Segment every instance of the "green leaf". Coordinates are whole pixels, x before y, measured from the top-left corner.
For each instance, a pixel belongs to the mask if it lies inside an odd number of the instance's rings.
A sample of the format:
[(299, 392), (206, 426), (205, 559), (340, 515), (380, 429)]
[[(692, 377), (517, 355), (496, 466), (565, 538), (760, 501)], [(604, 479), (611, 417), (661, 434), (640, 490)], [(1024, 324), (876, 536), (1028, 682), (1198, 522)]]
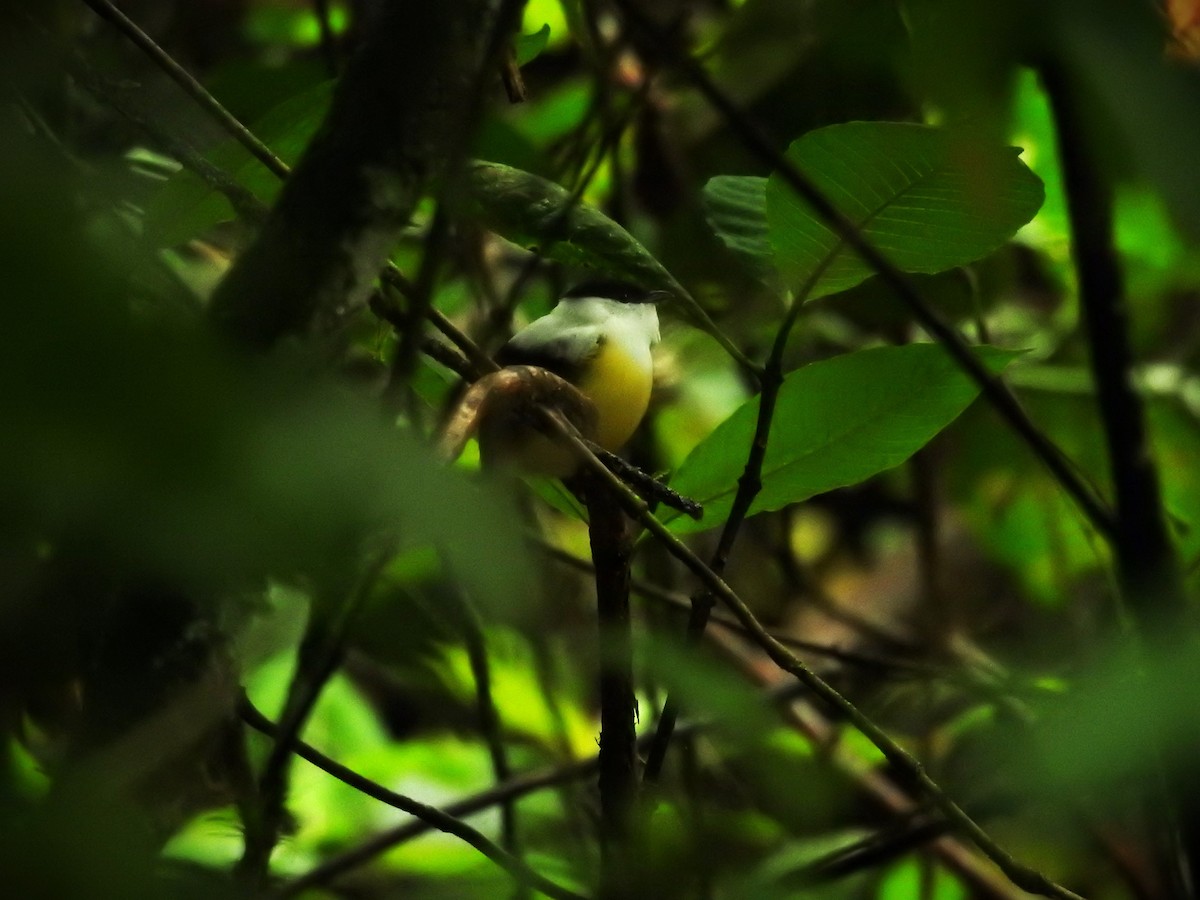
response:
[(768, 233), (766, 210), (766, 195), (768, 179), (756, 176), (720, 175), (709, 180), (703, 190), (703, 201), (708, 221), (713, 230), (726, 246), (746, 263), (755, 274), (762, 275), (773, 270), (773, 253)]
[[(980, 145), (950, 131), (911, 124), (855, 121), (813, 131), (791, 144), (786, 157), (815, 184), (876, 248), (903, 271), (934, 273), (966, 264), (995, 250), (1035, 215), (1044, 198), (1042, 182), (1018, 159), (1018, 148)], [(874, 273), (854, 252), (844, 252), (844, 243), (776, 172), (770, 177), (766, 192), (766, 213), (777, 264), (793, 290), (815, 280), (805, 299), (813, 299), (853, 287)]]
[(907, 900), (914, 897), (929, 896), (934, 900), (963, 900), (967, 895), (967, 891), (955, 875), (940, 866), (935, 866), (932, 875), (932, 888), (926, 895), (922, 889), (922, 862), (915, 857), (909, 857), (889, 869), (879, 884), (877, 896), (878, 900)]
[(515, 53), (517, 65), (523, 66), (532, 61), (545, 50), (551, 33), (550, 25), (548, 23), (542, 25), (538, 30), (532, 33), (519, 35), (515, 41)]
[[(762, 488), (751, 507), (750, 514), (774, 510), (836, 488), (858, 483), (903, 462), (960, 414), (979, 391), (942, 348), (931, 343), (866, 349), (809, 365), (787, 375), (780, 391), (762, 472)], [(704, 518), (698, 522), (678, 515), (670, 521), (673, 532), (684, 533), (711, 528), (725, 522), (750, 449), (758, 416), (759, 398), (754, 396), (714, 430), (684, 461), (672, 482), (673, 489), (704, 504)], [(980, 346), (976, 354), (991, 371), (998, 372), (1018, 353)]]
[(488, 228), (520, 246), (538, 251), (547, 258), (572, 266), (584, 267), (609, 276), (631, 281), (649, 289), (661, 289), (677, 295), (683, 290), (665, 268), (627, 231), (596, 208), (576, 200), (566, 189), (551, 181), (521, 170), (490, 162), (475, 162), (470, 168), (467, 180), (471, 203), (467, 211)]
[[(167, 181), (146, 209), (145, 233), (160, 247), (175, 246), (198, 235), (214, 225), (234, 218), (235, 214), (227, 199), (191, 172), (183, 170)], [(296, 162), (324, 119), (332, 98), (334, 82), (328, 80), (280, 103), (248, 127), (288, 166)], [(231, 139), (220, 144), (204, 156), (210, 163), (233, 177), (234, 181), (268, 205), (273, 201), (282, 184), (281, 180), (240, 144)]]

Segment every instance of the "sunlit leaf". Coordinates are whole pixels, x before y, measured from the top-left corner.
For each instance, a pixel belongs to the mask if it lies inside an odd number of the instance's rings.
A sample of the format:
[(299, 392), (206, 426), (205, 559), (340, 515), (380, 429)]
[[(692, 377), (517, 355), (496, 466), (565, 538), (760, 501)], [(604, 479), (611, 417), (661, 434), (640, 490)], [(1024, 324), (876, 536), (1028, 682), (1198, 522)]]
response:
[[(776, 509), (835, 488), (852, 485), (901, 463), (961, 413), (978, 393), (978, 388), (940, 347), (928, 343), (863, 350), (806, 366), (787, 375), (780, 392), (762, 472), (762, 485), (749, 514)], [(671, 520), (671, 529), (681, 533), (716, 527), (726, 519), (752, 443), (760, 400), (756, 396), (736, 411), (687, 457), (672, 480), (672, 488), (704, 505), (705, 515), (699, 522), (680, 516)], [(984, 346), (976, 351), (982, 362), (996, 373), (1018, 354)]]
[[(566, 740), (576, 754), (585, 755), (595, 749), (595, 727), (591, 717), (585, 709), (570, 704), (567, 697), (557, 698), (558, 710), (553, 709), (538, 679), (536, 662), (530, 643), (514, 632), (492, 627), (486, 634), (493, 700), (505, 732), (549, 748), (556, 747), (560, 740)], [(466, 648), (460, 646), (445, 647), (436, 665), (445, 682), (467, 709), (475, 704), (476, 685)]]
[(1044, 183), (1045, 201), (1031, 221), (1020, 229), (1018, 238), (1042, 250), (1065, 269), (1069, 262), (1069, 241), (1067, 215), (1054, 123), (1048, 99), (1034, 72), (1029, 69), (1019, 69), (1015, 77), (1012, 116), (1011, 140), (1022, 148), (1022, 160)]
[[(998, 248), (1035, 214), (1043, 199), (1042, 182), (1020, 162), (1016, 148), (984, 146), (944, 130), (902, 123), (853, 122), (812, 131), (792, 144), (786, 155), (887, 258), (903, 271), (934, 273), (971, 262)], [(808, 300), (850, 288), (873, 274), (873, 270), (844, 244), (812, 208), (793, 191), (778, 172), (767, 181), (766, 204), (770, 235), (778, 266), (794, 290), (813, 280)]]
[(570, 36), (567, 14), (559, 0), (529, 0), (524, 4), (521, 28), (522, 33), (529, 33), (544, 27), (549, 28), (549, 45), (559, 45), (568, 41)]
[[(877, 900), (908, 900), (912, 898), (924, 896), (934, 900), (961, 900), (968, 896), (966, 889), (960, 880), (941, 866), (924, 859), (910, 857), (889, 869), (879, 884)], [(921, 870), (922, 865), (933, 865), (931, 889), (927, 892), (922, 889), (923, 877)]]

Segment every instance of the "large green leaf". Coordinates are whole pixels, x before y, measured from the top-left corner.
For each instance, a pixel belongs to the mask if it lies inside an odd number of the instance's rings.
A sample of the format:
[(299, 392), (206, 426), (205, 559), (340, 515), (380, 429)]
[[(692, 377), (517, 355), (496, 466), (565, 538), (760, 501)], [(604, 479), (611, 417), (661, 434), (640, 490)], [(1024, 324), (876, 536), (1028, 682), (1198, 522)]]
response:
[(496, 163), (479, 161), (472, 164), (468, 174), (471, 213), (487, 227), (514, 243), (539, 252), (546, 257), (568, 265), (584, 267), (610, 276), (635, 282), (647, 288), (665, 290), (679, 297), (683, 290), (662, 265), (624, 228), (595, 208), (574, 198), (570, 192), (556, 183), (524, 171)]
[(766, 213), (767, 178), (755, 176), (719, 175), (709, 180), (703, 190), (703, 201), (708, 222), (722, 242), (745, 262), (754, 273), (761, 275), (771, 271), (773, 254), (769, 237)]
[[(979, 391), (942, 348), (931, 343), (867, 349), (809, 365), (788, 374), (780, 391), (762, 472), (762, 487), (749, 513), (774, 510), (836, 488), (857, 483), (903, 462), (960, 414)], [(704, 518), (698, 522), (679, 515), (669, 523), (678, 534), (720, 526), (727, 517), (752, 443), (760, 401), (755, 396), (724, 421), (684, 460), (671, 484), (675, 490), (704, 504)], [(1000, 371), (1017, 353), (982, 346), (976, 354), (993, 371)]]
[[(1035, 215), (1044, 197), (1042, 182), (1018, 159), (1018, 148), (984, 145), (950, 131), (911, 124), (856, 121), (812, 131), (790, 145), (787, 156), (861, 231), (865, 237), (901, 270), (932, 274), (971, 262), (998, 248)], [(768, 181), (765, 200), (770, 239), (778, 266), (791, 287), (799, 289), (813, 278), (806, 300), (851, 288), (873, 274), (873, 270), (851, 251), (777, 172)]]

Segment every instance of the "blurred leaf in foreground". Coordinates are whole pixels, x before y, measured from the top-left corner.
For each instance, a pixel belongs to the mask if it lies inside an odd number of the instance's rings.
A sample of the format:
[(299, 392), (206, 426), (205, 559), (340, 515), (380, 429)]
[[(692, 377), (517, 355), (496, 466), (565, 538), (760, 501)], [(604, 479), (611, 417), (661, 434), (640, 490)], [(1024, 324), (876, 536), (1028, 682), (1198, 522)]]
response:
[(442, 552), (482, 600), (524, 594), (522, 553), (504, 496), (440, 465), (413, 437), (387, 424), (367, 400), (312, 374), (310, 363), (296, 355), (253, 361), (232, 359), (194, 326), (161, 327), (138, 320), (128, 311), (116, 261), (101, 262), (73, 225), (73, 212), (58, 183), (37, 178), (30, 164), (4, 221), (2, 260), (12, 291), (7, 307), (9, 322), (0, 335), (0, 379), (9, 386), (0, 399), (7, 437), (0, 445), (0, 491), (4, 497), (3, 529), (27, 542), (88, 547), (92, 555), (205, 590), (241, 584), (245, 579), (318, 572), (325, 567), (351, 566), (358, 539), (375, 531), (395, 531), (405, 546), (432, 544)]

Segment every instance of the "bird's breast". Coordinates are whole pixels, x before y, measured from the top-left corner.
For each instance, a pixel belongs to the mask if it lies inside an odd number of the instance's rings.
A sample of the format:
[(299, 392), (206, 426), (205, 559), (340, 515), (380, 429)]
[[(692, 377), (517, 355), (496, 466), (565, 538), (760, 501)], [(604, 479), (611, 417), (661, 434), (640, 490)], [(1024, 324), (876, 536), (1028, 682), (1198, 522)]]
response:
[(597, 426), (594, 440), (604, 448), (615, 451), (625, 444), (633, 434), (648, 408), (653, 380), (652, 362), (649, 347), (638, 342), (616, 338), (605, 340), (577, 387), (594, 403), (597, 413)]

